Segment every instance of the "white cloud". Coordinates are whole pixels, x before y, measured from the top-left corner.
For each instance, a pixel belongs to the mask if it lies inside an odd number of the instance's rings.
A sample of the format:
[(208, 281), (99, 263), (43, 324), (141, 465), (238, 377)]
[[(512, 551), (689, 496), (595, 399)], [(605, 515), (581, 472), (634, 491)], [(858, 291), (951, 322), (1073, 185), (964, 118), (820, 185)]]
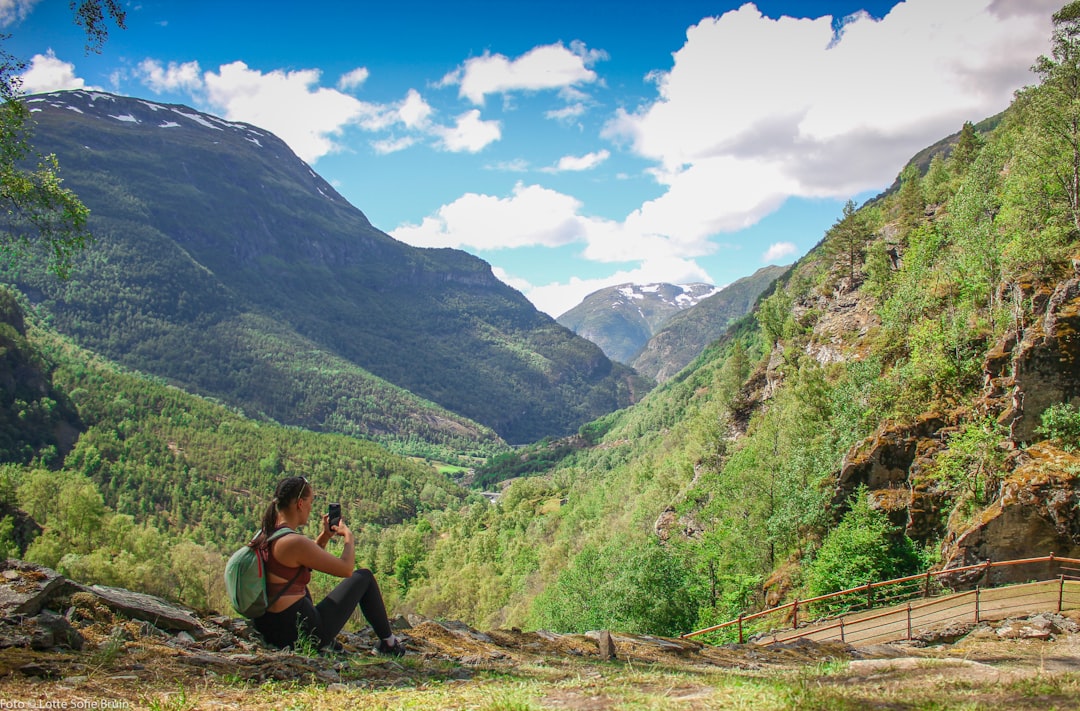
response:
[(519, 182), (509, 197), (503, 198), (473, 193), (466, 194), (424, 219), (420, 225), (404, 224), (391, 233), (398, 240), (420, 247), (465, 247), (483, 250), (537, 246), (556, 247), (582, 239), (583, 224), (577, 216), (582, 204), (573, 197), (536, 185), (526, 186)]
[(463, 66), (443, 77), (442, 85), (460, 85), (459, 95), (481, 106), (488, 94), (518, 91), (533, 91), (571, 87), (578, 84), (595, 82), (598, 76), (590, 67), (598, 61), (607, 57), (603, 51), (589, 50), (581, 42), (573, 42), (569, 48), (561, 43), (539, 46), (513, 60), (503, 55), (486, 53), (480, 57), (469, 58)]
[(771, 244), (762, 256), (761, 261), (767, 263), (772, 263), (797, 253), (798, 248), (794, 243), (788, 242), (780, 242)]
[(200, 90), (203, 86), (203, 82), (200, 67), (197, 61), (192, 61), (181, 64), (170, 62), (166, 68), (159, 61), (149, 58), (142, 61), (138, 66), (139, 73), (144, 84), (156, 93), (183, 90), (192, 92)]
[(377, 116), (383, 111), (380, 107), (362, 102), (336, 90), (319, 87), (320, 71), (312, 69), (291, 71), (276, 70), (266, 73), (251, 69), (242, 61), (220, 66), (218, 73), (208, 72), (204, 76), (207, 100), (214, 109), (222, 111), (226, 119), (251, 123), (271, 131), (283, 139), (304, 161), (311, 162), (338, 149), (335, 139), (347, 125)]
[(430, 129), (432, 134), (438, 137), (440, 147), (450, 152), (467, 152), (474, 153), (478, 152), (491, 143), (501, 138), (501, 123), (496, 120), (481, 120), (479, 110), (473, 109), (458, 116), (453, 126), (435, 126)]
[(406, 97), (396, 108), (398, 118), (407, 128), (424, 128), (433, 112), (432, 108), (415, 89), (410, 89)]
[(340, 90), (345, 91), (354, 89), (362, 85), (369, 78), (369, 70), (364, 67), (359, 67), (342, 75), (338, 81), (337, 86)]
[(74, 65), (57, 58), (51, 48), (45, 55), (37, 54), (32, 57), (29, 68), (21, 76), (23, 91), (28, 94), (87, 88), (84, 80), (76, 76)]
[(7, 27), (22, 21), (28, 16), (35, 6), (41, 0), (0, 0), (0, 28)]
[(965, 120), (979, 120), (1006, 108), (1015, 89), (1034, 80), (1027, 67), (1048, 48), (1049, 18), (1059, 0), (1036, 0), (1022, 4), (1014, 0), (906, 0), (878, 21), (863, 12), (846, 19), (836, 34), (830, 17), (816, 19), (766, 18), (750, 3), (716, 18), (706, 18), (688, 30), (685, 45), (675, 53), (673, 67), (647, 77), (657, 85), (658, 99), (634, 112), (619, 110), (603, 133), (661, 166), (655, 174), (668, 191), (629, 215), (624, 226), (629, 234), (664, 234), (688, 256), (701, 253), (714, 235), (752, 225), (792, 196), (840, 198), (887, 185), (913, 153), (960, 128)]
[(605, 161), (610, 157), (610, 152), (605, 149), (598, 151), (589, 153), (582, 156), (565, 156), (560, 159), (555, 167), (546, 169), (547, 172), (584, 171), (593, 169)]
[(524, 159), (519, 158), (508, 161), (501, 161), (485, 165), (483, 169), (488, 170), (507, 172), (527, 172), (529, 169), (529, 163)]
[(398, 138), (389, 138), (380, 140), (372, 141), (371, 145), (377, 154), (385, 155), (397, 152), (408, 148), (415, 144), (418, 140), (415, 136), (407, 136)]
[(556, 318), (577, 305), (588, 295), (600, 289), (625, 283), (669, 283), (682, 284), (695, 282), (712, 283), (711, 277), (694, 261), (674, 258), (658, 258), (642, 262), (640, 266), (631, 270), (620, 270), (606, 277), (587, 279), (572, 277), (566, 283), (554, 282), (545, 285), (535, 286), (523, 279), (514, 277), (501, 268), (493, 268), (493, 273), (501, 280), (522, 292), (540, 310)]
[(587, 109), (584, 103), (576, 103), (567, 106), (561, 109), (552, 110), (545, 112), (545, 117), (549, 119), (565, 122), (569, 122), (584, 115)]

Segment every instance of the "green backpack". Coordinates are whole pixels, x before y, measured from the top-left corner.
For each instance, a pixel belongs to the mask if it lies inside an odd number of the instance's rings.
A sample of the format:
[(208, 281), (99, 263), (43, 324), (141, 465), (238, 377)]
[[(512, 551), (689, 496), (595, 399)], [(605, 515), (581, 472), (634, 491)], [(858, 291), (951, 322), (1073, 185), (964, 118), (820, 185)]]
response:
[(226, 565), (224, 575), (227, 594), (234, 609), (243, 616), (252, 619), (262, 616), (301, 573), (303, 568), (271, 599), (267, 598), (265, 565), (269, 554), (269, 544), (280, 537), (296, 532), (288, 527), (276, 530), (258, 549), (246, 544), (232, 555)]

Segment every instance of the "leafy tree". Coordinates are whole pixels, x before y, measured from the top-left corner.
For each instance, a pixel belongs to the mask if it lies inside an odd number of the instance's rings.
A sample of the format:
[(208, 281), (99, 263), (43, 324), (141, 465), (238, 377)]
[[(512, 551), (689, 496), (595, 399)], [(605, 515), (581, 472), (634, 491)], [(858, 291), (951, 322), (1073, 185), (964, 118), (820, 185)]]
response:
[(983, 421), (967, 423), (948, 438), (948, 448), (936, 457), (937, 469), (951, 486), (968, 493), (974, 503), (985, 503), (989, 498), (992, 484), (1003, 466), (1005, 457), (999, 445), (1006, 436), (1001, 425), (993, 418), (987, 418)]
[(807, 572), (807, 583), (810, 594), (816, 596), (851, 588), (867, 583), (901, 576), (918, 570), (920, 560), (914, 543), (893, 526), (884, 512), (873, 507), (865, 487), (860, 487), (849, 500), (850, 508), (838, 524), (825, 538)]
[[(35, 255), (43, 255), (51, 271), (64, 278), (69, 273), (73, 256), (86, 246), (91, 238), (86, 226), (89, 211), (71, 190), (63, 188), (56, 156), (35, 155), (30, 142), (29, 111), (21, 100), (22, 88), (20, 75), (26, 64), (0, 47), (0, 187), (0, 214), (4, 222), (0, 235), (0, 260), (11, 266)], [(70, 3), (77, 23), (85, 29), (88, 41), (87, 49), (98, 51), (107, 37), (109, 16), (123, 29), (125, 14), (118, 0), (83, 0)], [(36, 168), (26, 168), (25, 163), (36, 159)], [(0, 42), (9, 37), (2, 34)]]
[(986, 310), (993, 325), (998, 305), (998, 292), (1002, 277), (1002, 250), (1003, 236), (996, 220), (1002, 204), (1001, 161), (994, 150), (986, 150), (974, 161), (950, 206), (948, 221), (950, 235), (957, 249), (951, 276), (959, 286), (961, 294), (976, 299)]
[(1050, 56), (1041, 56), (1032, 68), (1041, 78), (1040, 85), (1023, 90), (1018, 96), (1030, 133), (1025, 145), (1034, 157), (1043, 179), (1043, 193), (1062, 210), (1074, 233), (1080, 233), (1080, 0), (1067, 5), (1053, 15), (1052, 49)]
[(792, 321), (791, 309), (793, 302), (792, 298), (782, 286), (777, 284), (773, 293), (761, 302), (755, 315), (761, 327), (763, 335), (770, 348), (784, 335)]
[(941, 155), (937, 154), (931, 160), (924, 182), (925, 199), (931, 204), (943, 204), (951, 194), (952, 182), (952, 175)]
[(614, 541), (602, 547), (587, 546), (561, 573), (556, 583), (542, 593), (534, 606), (536, 626), (562, 631), (582, 632), (592, 629), (611, 629), (636, 633), (679, 634), (689, 629), (695, 620), (698, 601), (694, 596), (695, 589), (688, 584), (686, 567), (674, 554), (652, 539), (636, 541), (628, 546), (628, 541)]

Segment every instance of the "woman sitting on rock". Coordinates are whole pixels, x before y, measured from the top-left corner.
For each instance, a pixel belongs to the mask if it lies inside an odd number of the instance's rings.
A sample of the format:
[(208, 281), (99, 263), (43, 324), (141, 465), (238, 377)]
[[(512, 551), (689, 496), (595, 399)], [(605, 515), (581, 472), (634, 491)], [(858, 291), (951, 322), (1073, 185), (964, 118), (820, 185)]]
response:
[[(322, 530), (315, 541), (304, 535), (285, 534), (270, 542), (267, 569), (267, 597), (272, 603), (265, 614), (253, 620), (253, 624), (267, 642), (280, 648), (293, 647), (302, 632), (318, 643), (319, 648), (335, 647), (335, 638), (357, 606), (379, 637), (376, 649), (379, 653), (401, 656), (405, 653), (404, 644), (393, 635), (379, 588), (372, 572), (367, 569), (355, 569), (354, 536), (343, 520), (331, 528), (328, 514), (322, 514)], [(310, 483), (303, 477), (290, 477), (279, 482), (272, 501), (264, 513), (261, 530), (251, 545), (258, 547), (279, 528), (287, 527), (295, 531), (306, 524), (311, 516), (315, 493)], [(314, 604), (307, 586), (313, 569), (345, 579), (318, 604)], [(344, 547), (339, 558), (324, 550), (328, 542), (334, 535), (344, 537)]]

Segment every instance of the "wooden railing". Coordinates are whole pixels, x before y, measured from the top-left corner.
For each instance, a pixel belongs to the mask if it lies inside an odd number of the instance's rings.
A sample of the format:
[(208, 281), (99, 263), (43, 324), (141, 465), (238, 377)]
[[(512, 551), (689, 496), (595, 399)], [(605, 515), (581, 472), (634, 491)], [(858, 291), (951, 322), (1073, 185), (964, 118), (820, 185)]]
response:
[[(758, 633), (777, 641), (786, 641), (835, 629), (839, 631), (838, 639), (850, 642), (844, 628), (855, 622), (862, 624), (881, 618), (898, 615), (898, 610), (892, 609), (875, 616), (862, 616), (855, 619), (851, 610), (865, 610), (908, 600), (907, 607), (899, 609), (906, 615), (908, 639), (911, 635), (912, 625), (922, 611), (952, 601), (961, 601), (966, 606), (968, 598), (973, 597), (974, 618), (977, 622), (981, 616), (980, 598), (986, 588), (977, 587), (973, 590), (942, 597), (936, 595), (952, 591), (940, 584), (941, 578), (963, 576), (989, 579), (991, 571), (997, 568), (1025, 565), (1058, 565), (1058, 573), (1050, 576), (1043, 572), (1043, 580), (1059, 580), (1057, 612), (1073, 600), (1065, 595), (1072, 594), (1072, 587), (1068, 582), (1080, 580), (1080, 560), (1057, 557), (1052, 553), (1043, 557), (991, 562), (936, 571), (873, 583), (785, 604), (682, 635), (687, 638), (735, 628), (739, 643), (745, 643), (748, 623), (753, 623)], [(846, 599), (849, 611), (836, 617), (827, 618), (814, 625), (812, 630), (780, 637), (759, 622), (770, 616), (778, 616), (784, 622), (771, 628), (787, 627), (793, 632), (811, 621), (806, 619), (800, 620), (800, 612), (808, 619), (812, 609), (826, 602)], [(912, 605), (910, 600), (922, 597), (929, 602)], [(881, 594), (899, 589), (899, 594)]]

